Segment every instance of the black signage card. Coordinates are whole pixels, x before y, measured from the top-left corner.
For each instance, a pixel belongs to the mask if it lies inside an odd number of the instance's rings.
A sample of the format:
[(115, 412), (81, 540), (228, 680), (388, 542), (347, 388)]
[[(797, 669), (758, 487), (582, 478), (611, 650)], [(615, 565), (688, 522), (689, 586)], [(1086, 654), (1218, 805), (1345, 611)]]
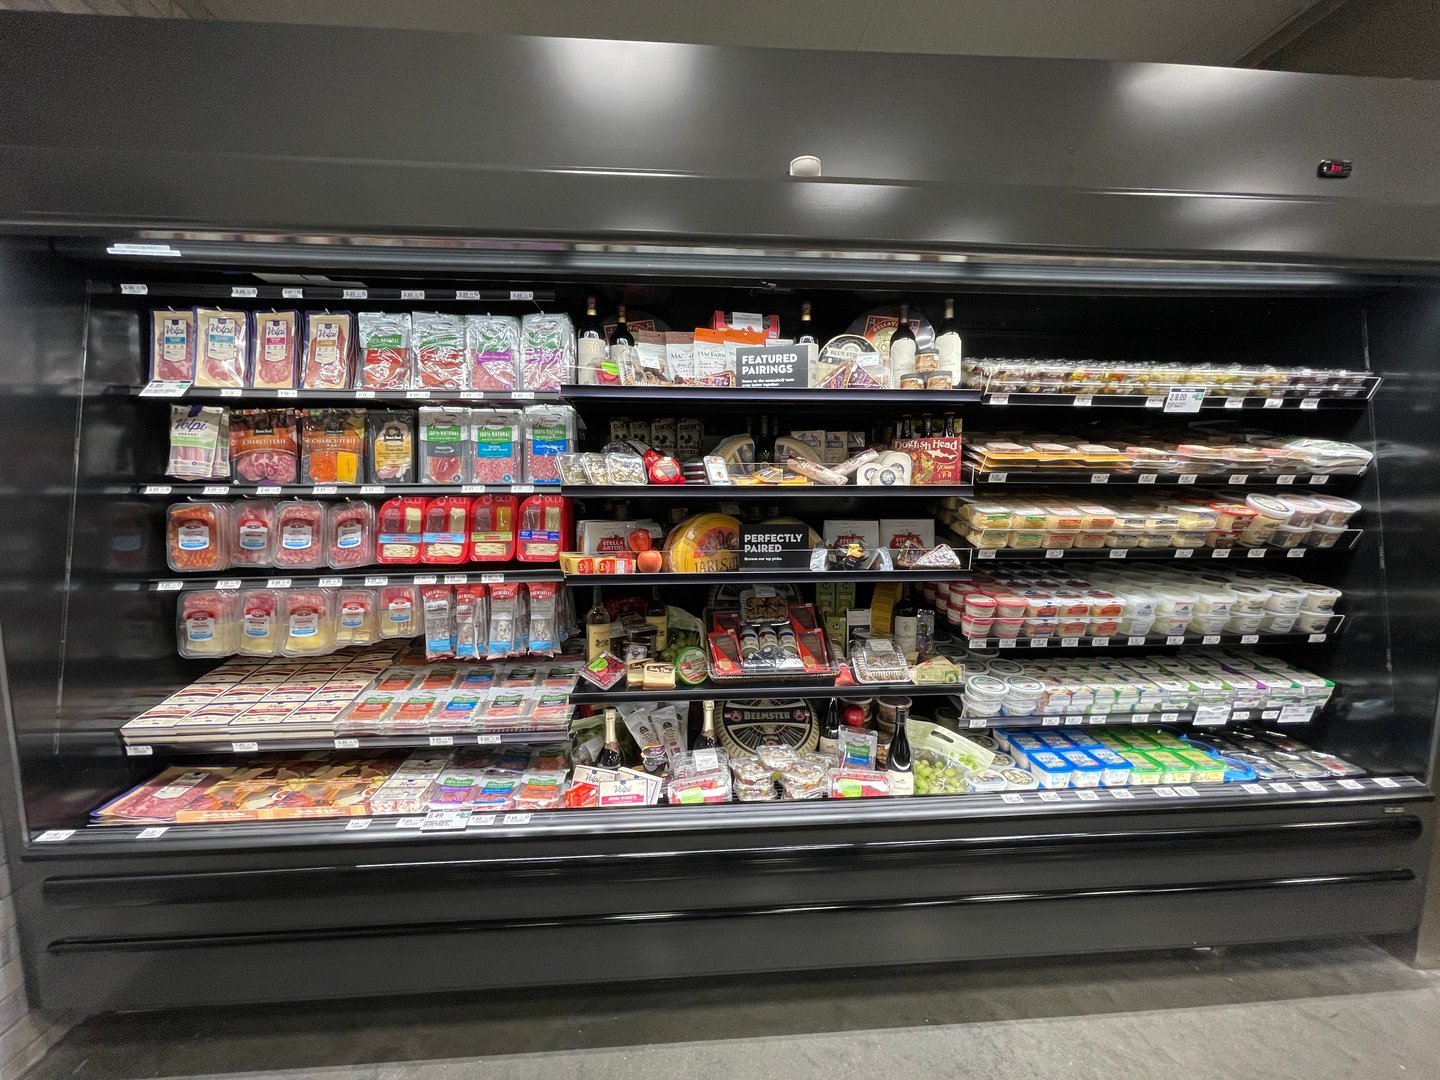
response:
[(809, 387), (809, 363), (812, 347), (807, 344), (780, 346), (740, 346), (736, 348), (737, 381), (738, 387), (763, 388)]
[(741, 525), (741, 567), (760, 568), (806, 568), (810, 563), (809, 531), (803, 526), (772, 525), (758, 526)]

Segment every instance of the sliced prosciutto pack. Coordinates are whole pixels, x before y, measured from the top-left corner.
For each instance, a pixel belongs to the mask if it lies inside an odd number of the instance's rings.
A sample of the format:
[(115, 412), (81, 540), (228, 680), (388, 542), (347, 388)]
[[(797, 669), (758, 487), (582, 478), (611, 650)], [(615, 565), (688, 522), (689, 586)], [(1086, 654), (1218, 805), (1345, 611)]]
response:
[(192, 382), (194, 378), (196, 350), (195, 331), (195, 313), (190, 310), (181, 311), (165, 309), (151, 311), (151, 335), (150, 380)]
[(238, 567), (269, 567), (274, 565), (275, 549), (278, 541), (276, 505), (273, 501), (245, 499), (231, 506), (231, 534), (230, 553), (231, 565)]
[(329, 567), (340, 569), (369, 565), (374, 558), (375, 526), (376, 517), (374, 507), (364, 501), (352, 499), (333, 504), (329, 508), (327, 555)]
[(287, 409), (232, 410), (230, 422), (230, 455), (234, 479), (237, 484), (268, 485), (293, 484), (297, 482), (300, 454), (297, 422), (294, 410)]
[(275, 567), (290, 569), (318, 569), (326, 564), (326, 514), (324, 506), (319, 501), (294, 499), (281, 501), (277, 506), (277, 532), (279, 540), (275, 553)]
[(471, 389), (509, 392), (517, 388), (519, 369), (520, 343), (520, 321), (511, 316), (472, 315), (465, 318), (465, 338)]
[(248, 371), (249, 314), (244, 311), (198, 308), (195, 312), (196, 340), (196, 362), (194, 383), (195, 387), (245, 387)]
[(345, 389), (350, 386), (353, 343), (353, 318), (349, 313), (324, 311), (305, 313), (304, 349), (300, 385), (306, 389)]
[(252, 374), (252, 387), (266, 389), (286, 389), (295, 387), (299, 357), (299, 314), (295, 311), (273, 311), (254, 314), (254, 360)]

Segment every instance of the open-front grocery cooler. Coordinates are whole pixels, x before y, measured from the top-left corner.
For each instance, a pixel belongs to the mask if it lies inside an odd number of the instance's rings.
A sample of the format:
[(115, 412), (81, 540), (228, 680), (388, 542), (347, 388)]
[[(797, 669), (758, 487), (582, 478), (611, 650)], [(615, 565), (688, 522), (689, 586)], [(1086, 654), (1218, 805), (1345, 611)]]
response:
[[(1148, 68), (917, 58), (915, 78), (986, 93), (1023, 83), (1074, 139), (1111, 103), (1131, 103), (1126, 139), (1171, 140), (1147, 112), (1248, 87), (1255, 121), (1204, 136), (1238, 173), (1186, 184), (1161, 153), (1056, 173), (1051, 133), (1002, 131), (998, 114), (960, 119), (888, 78), (821, 104), (840, 133), (903, 105), (934, 129), (884, 167), (785, 120), (765, 120), (737, 174), (663, 109), (627, 152), (574, 127), (575, 112), (640, 109), (619, 77), (578, 102), (553, 72), (605, 66), (617, 43), (397, 36), (396, 61), (453, 50), (505, 77), (505, 98), (450, 84), (429, 61), (380, 100), (352, 66), (321, 87), (298, 58), (319, 39), (305, 28), (134, 25), (102, 44), (79, 19), (0, 22), (55, 66), (4, 74), (66, 119), (43, 140), (24, 109), (7, 118), (3, 249), (5, 585), (7, 812), (26, 958), (42, 1004), (93, 1009), (513, 986), (1372, 934), (1413, 951), (1428, 870), (1436, 697), (1430, 372), (1440, 338), (1435, 193), (1423, 149), (1367, 131), (1361, 89), (1344, 80)], [(756, 86), (783, 100), (835, 75), (836, 57), (644, 45), (633, 79), (668, 77), (730, 119), (758, 122)], [(275, 156), (221, 152), (197, 122), (219, 107), (202, 56), (253, 47), (294, 109)], [(143, 97), (113, 95), (66, 114), (70, 63), (116, 77), (164, 31), (179, 59)], [(1315, 177), (1317, 110), (1354, 117), (1354, 189)], [(482, 105), (489, 141), (418, 131), (427, 92)], [(375, 130), (329, 145), (338, 85)], [(1246, 173), (1249, 152), (1282, 133), (1294, 173)], [(1390, 128), (1436, 103), (1408, 86), (1383, 107)], [(813, 150), (842, 178), (788, 178), (785, 161)], [(369, 34), (325, 31), (332, 56), (366, 55)], [(998, 168), (984, 183), (949, 138)], [(384, 155), (368, 142), (382, 127), (409, 140)], [(1010, 170), (1024, 159), (1048, 184), (1021, 188)]]

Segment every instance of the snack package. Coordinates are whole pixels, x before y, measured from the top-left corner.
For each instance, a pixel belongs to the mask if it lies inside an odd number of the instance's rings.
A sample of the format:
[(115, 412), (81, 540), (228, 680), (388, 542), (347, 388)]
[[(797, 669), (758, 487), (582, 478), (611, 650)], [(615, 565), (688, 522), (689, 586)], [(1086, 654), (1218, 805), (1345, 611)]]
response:
[(514, 583), (500, 583), (489, 586), (489, 615), (486, 656), (490, 659), (501, 659), (524, 652), (523, 615), (521, 600), (521, 585)]
[(488, 652), (488, 644), (484, 639), (488, 621), (487, 588), (482, 585), (462, 585), (455, 588), (455, 632), (454, 636), (455, 656), (459, 659), (475, 660)]
[(561, 386), (574, 382), (575, 354), (576, 347), (573, 326), (568, 315), (538, 313), (524, 316), (521, 326), (521, 362), (520, 383), (521, 389), (533, 391), (558, 391)]
[(422, 497), (408, 496), (388, 500), (380, 507), (376, 528), (376, 562), (387, 565), (412, 565), (420, 563), (425, 510), (428, 500)]
[(180, 656), (187, 658), (215, 658), (230, 655), (236, 652), (238, 642), (237, 625), (237, 593), (203, 590), (182, 594), (177, 613), (177, 645)]
[(271, 389), (294, 388), (297, 373), (299, 350), (299, 314), (294, 311), (257, 312), (254, 316), (254, 361), (252, 369), (252, 385), (256, 388)]
[(301, 387), (305, 389), (345, 389), (350, 386), (353, 339), (352, 317), (349, 313), (324, 311), (305, 313), (304, 357), (301, 372)]
[(190, 310), (157, 309), (151, 311), (151, 346), (149, 376), (151, 380), (193, 382), (195, 374), (196, 347), (195, 332), (195, 313)]
[(465, 318), (465, 342), (471, 389), (508, 392), (517, 388), (520, 362), (520, 321), (510, 316), (470, 315)]
[(576, 421), (574, 408), (563, 405), (537, 405), (524, 409), (525, 435), (525, 459), (526, 481), (536, 484), (560, 484), (559, 456), (571, 452), (576, 436)]
[(571, 525), (569, 501), (560, 495), (535, 495), (525, 499), (519, 509), (519, 524), (515, 557), (523, 562), (557, 562), (561, 551), (568, 550)]
[(301, 483), (357, 484), (363, 479), (365, 435), (365, 411), (361, 409), (312, 409), (301, 412)]
[(284, 591), (281, 596), (284, 634), (281, 653), (286, 656), (308, 656), (329, 653), (334, 647), (334, 622), (330, 590), (315, 588), (301, 588)]
[(558, 584), (553, 582), (531, 582), (527, 586), (529, 613), (527, 630), (529, 654), (539, 656), (553, 656), (558, 652), (560, 637), (559, 629)]
[(419, 477), (421, 482), (440, 484), (461, 484), (470, 482), (470, 410), (465, 408), (448, 408), (422, 407), (419, 411), (420, 439), (420, 454)]
[(367, 443), (367, 480), (374, 484), (406, 484), (415, 482), (415, 412), (407, 410), (367, 410), (366, 415)]
[(421, 562), (427, 564), (456, 565), (466, 562), (469, 556), (469, 530), (470, 498), (460, 496), (443, 496), (429, 500), (426, 508), (422, 535)]
[(368, 312), (362, 312), (355, 315), (359, 344), (359, 386), (368, 389), (407, 389), (411, 387), (411, 315)]
[(472, 500), (470, 528), (470, 557), (472, 561), (510, 561), (514, 556), (516, 537), (517, 497), (513, 495), (481, 495)]
[(271, 657), (278, 655), (280, 636), (277, 618), (280, 593), (269, 589), (253, 589), (240, 592), (238, 603), (240, 624), (236, 651), (240, 656)]
[(522, 435), (524, 415), (520, 410), (504, 409), (477, 409), (470, 410), (470, 438), (473, 449), (472, 478), (474, 483), (495, 484), (509, 484), (521, 482), (522, 470)]
[(195, 312), (196, 363), (194, 385), (198, 387), (242, 387), (246, 385), (247, 371), (249, 314), (243, 311), (197, 308)]
[(379, 635), (381, 639), (410, 638), (418, 635), (421, 631), (421, 619), (420, 600), (417, 587), (412, 585), (381, 587), (379, 602)]
[(276, 507), (278, 544), (275, 550), (274, 562), (277, 568), (296, 569), (314, 569), (324, 566), (326, 561), (326, 512), (323, 504), (317, 501), (293, 499), (279, 502)]
[(458, 390), (467, 388), (467, 364), (465, 346), (466, 337), (464, 317), (458, 315), (416, 312), (411, 316), (414, 360), (414, 385), (419, 388)]
[(214, 502), (190, 502), (171, 505), (167, 514), (167, 557), (170, 568), (178, 572), (217, 572), (229, 566), (229, 506)]
[(340, 648), (353, 645), (369, 645), (379, 640), (376, 590), (367, 588), (344, 588), (335, 593), (335, 647)]
[(422, 589), (425, 648), (426, 660), (453, 658), (455, 654), (454, 629), (454, 599), (450, 586), (430, 586)]
[(330, 505), (328, 514), (327, 545), (327, 560), (330, 567), (340, 569), (370, 565), (374, 557), (376, 513), (373, 506), (361, 500), (347, 499)]
[(278, 540), (276, 507), (273, 501), (245, 499), (231, 506), (231, 527), (230, 558), (232, 567), (268, 567), (274, 564), (275, 551)]
[(297, 483), (299, 471), (299, 440), (296, 413), (289, 409), (234, 410), (231, 415), (230, 436), (230, 456), (234, 482), (238, 484), (273, 485)]
[(165, 475), (184, 480), (206, 480), (228, 476), (228, 470), (220, 467), (220, 450), (226, 440), (221, 437), (225, 425), (226, 409), (194, 405), (173, 405), (171, 409), (170, 436), (170, 450)]

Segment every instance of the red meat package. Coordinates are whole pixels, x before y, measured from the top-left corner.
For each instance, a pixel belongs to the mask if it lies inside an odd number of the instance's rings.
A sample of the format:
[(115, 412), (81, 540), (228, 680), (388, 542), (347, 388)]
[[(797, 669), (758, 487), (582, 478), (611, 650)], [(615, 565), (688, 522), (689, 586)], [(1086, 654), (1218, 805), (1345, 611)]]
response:
[(232, 410), (230, 424), (230, 452), (235, 482), (239, 484), (294, 484), (297, 480), (299, 465), (299, 443), (296, 413), (289, 409)]
[(362, 500), (346, 500), (330, 506), (327, 553), (329, 566), (338, 569), (369, 565), (374, 556), (375, 508)]
[(254, 360), (252, 383), (255, 388), (286, 389), (295, 387), (299, 350), (299, 314), (294, 311), (271, 311), (255, 313), (255, 331)]
[(513, 495), (483, 495), (472, 499), (470, 543), (472, 561), (509, 561), (514, 557), (518, 498)]
[(151, 311), (151, 347), (150, 378), (154, 380), (192, 382), (194, 378), (196, 348), (194, 311), (179, 311), (166, 309)]
[(426, 506), (422, 542), (421, 561), (426, 564), (443, 564), (456, 565), (467, 561), (469, 554), (469, 536), (468, 521), (471, 501), (468, 497), (445, 496), (431, 499)]
[(196, 338), (197, 347), (194, 386), (199, 387), (244, 387), (247, 374), (249, 315), (243, 311), (198, 308), (195, 312)]
[(111, 824), (173, 822), (176, 814), (232, 771), (224, 768), (192, 768), (172, 767), (95, 811), (94, 816), (99, 822)]
[(353, 338), (352, 317), (349, 313), (326, 312), (306, 312), (304, 355), (301, 374), (301, 387), (307, 389), (346, 389), (350, 385)]
[(520, 321), (511, 316), (471, 315), (465, 318), (466, 346), (470, 367), (471, 389), (482, 390), (511, 391), (517, 388), (520, 345)]
[(234, 503), (230, 514), (232, 533), (230, 552), (232, 566), (268, 567), (273, 565), (277, 540), (275, 504), (269, 500), (247, 500)]
[(415, 363), (415, 385), (420, 388), (460, 390), (469, 388), (465, 345), (465, 325), (463, 316), (440, 313), (416, 312), (411, 317)]
[(275, 553), (275, 566), (290, 569), (315, 569), (324, 565), (326, 558), (326, 514), (324, 506), (318, 500), (284, 500), (277, 504), (277, 533), (279, 540)]
[(411, 385), (411, 315), (370, 312), (361, 312), (356, 316), (360, 345), (360, 387), (372, 389), (408, 389)]

